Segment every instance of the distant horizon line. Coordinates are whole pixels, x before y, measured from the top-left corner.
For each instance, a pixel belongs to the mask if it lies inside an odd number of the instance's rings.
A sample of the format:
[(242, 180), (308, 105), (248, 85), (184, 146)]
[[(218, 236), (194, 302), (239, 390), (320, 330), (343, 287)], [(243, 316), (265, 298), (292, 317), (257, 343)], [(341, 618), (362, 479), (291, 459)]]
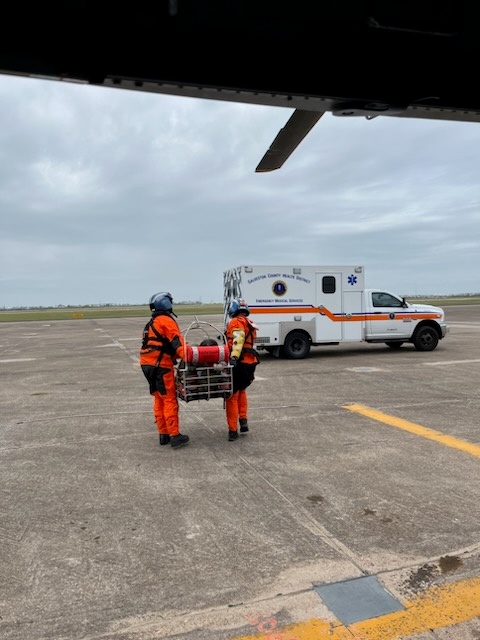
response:
[[(124, 307), (144, 307), (148, 308), (148, 303), (90, 303), (86, 304), (69, 304), (47, 305), (29, 305), (7, 306), (3, 305), (0, 310), (24, 310), (47, 309), (65, 309), (88, 308), (102, 308), (109, 307), (113, 308)], [(461, 298), (480, 297), (480, 292), (472, 293), (467, 292), (456, 294), (407, 294), (402, 297), (409, 299), (444, 299)], [(223, 305), (223, 301), (217, 302), (210, 302), (206, 303), (201, 301), (183, 301), (175, 302), (174, 300), (173, 306), (212, 305)]]

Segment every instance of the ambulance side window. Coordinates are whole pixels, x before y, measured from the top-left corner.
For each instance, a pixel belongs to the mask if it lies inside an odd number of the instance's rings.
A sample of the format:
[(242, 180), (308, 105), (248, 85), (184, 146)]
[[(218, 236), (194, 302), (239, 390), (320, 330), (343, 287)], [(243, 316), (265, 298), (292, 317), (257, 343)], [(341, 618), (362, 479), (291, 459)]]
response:
[(323, 276), (322, 281), (322, 292), (326, 294), (332, 294), (336, 292), (336, 281), (334, 276)]

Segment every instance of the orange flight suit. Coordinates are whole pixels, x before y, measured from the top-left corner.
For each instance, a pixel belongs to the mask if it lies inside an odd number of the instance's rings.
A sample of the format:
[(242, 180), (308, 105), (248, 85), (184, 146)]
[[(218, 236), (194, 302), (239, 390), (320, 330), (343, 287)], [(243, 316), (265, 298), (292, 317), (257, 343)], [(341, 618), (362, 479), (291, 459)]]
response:
[(179, 405), (177, 396), (175, 372), (174, 366), (177, 359), (185, 359), (185, 342), (175, 319), (167, 312), (153, 312), (151, 321), (144, 327), (142, 346), (140, 352), (140, 364), (143, 372), (149, 384), (150, 393), (153, 397), (153, 412), (159, 434), (167, 434), (172, 437), (180, 434), (179, 415)]
[(238, 420), (247, 420), (248, 402), (246, 389), (254, 379), (255, 369), (259, 361), (258, 356), (253, 347), (257, 331), (256, 325), (240, 312), (229, 321), (225, 334), (231, 357), (238, 357), (238, 362), (232, 371), (233, 393), (225, 402), (227, 423), (229, 431), (237, 431)]

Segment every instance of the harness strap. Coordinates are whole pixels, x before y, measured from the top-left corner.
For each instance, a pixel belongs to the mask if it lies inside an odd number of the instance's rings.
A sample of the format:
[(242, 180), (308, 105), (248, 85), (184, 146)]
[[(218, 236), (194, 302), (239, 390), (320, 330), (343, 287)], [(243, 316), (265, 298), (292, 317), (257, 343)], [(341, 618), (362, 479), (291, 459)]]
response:
[[(253, 341), (251, 341), (252, 347), (243, 347), (240, 356), (239, 361), (241, 362), (243, 360), (244, 354), (248, 353), (253, 354), (258, 358), (258, 353), (253, 347)], [(247, 323), (248, 329), (245, 337), (244, 346), (248, 341), (252, 334), (252, 329), (250, 325), (247, 320)]]
[[(142, 351), (146, 352), (159, 351), (159, 354), (155, 366), (158, 367), (164, 353), (171, 355), (171, 346), (168, 341), (156, 328), (153, 323), (153, 318), (145, 326), (143, 336)], [(152, 344), (150, 343), (156, 339), (161, 343), (160, 345)], [(155, 337), (149, 335), (150, 328), (155, 335)]]

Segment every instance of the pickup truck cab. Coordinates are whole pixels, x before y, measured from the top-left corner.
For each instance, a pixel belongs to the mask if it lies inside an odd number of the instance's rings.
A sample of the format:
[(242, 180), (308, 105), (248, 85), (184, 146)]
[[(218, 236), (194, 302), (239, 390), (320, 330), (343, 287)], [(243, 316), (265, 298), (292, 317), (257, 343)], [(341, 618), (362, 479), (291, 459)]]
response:
[(418, 351), (431, 351), (437, 347), (438, 343), (448, 333), (448, 327), (445, 321), (445, 314), (442, 308), (426, 304), (412, 304), (407, 302), (404, 297), (400, 297), (391, 292), (377, 289), (365, 289), (366, 318), (364, 340), (371, 343), (383, 342), (391, 348), (398, 349), (406, 342), (412, 343)]

